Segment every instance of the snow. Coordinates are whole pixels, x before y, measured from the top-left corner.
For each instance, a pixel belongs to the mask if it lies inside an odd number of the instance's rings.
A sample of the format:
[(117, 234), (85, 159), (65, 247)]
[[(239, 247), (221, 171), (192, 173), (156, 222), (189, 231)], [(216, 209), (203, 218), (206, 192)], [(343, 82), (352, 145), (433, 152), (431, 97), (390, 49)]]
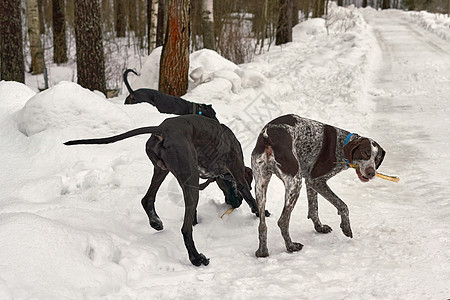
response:
[[(450, 130), (447, 104), (450, 91), (450, 44), (443, 34), (437, 34), (434, 26), (423, 26), (417, 16), (438, 24), (448, 24), (448, 17), (392, 10), (378, 11), (371, 9), (339, 8), (334, 5), (330, 8), (335, 21), (314, 19), (295, 26), (293, 43), (271, 47), (270, 51), (255, 57), (254, 62), (236, 66), (209, 49), (191, 54), (191, 80), (186, 99), (213, 104), (218, 118), (235, 132), (243, 147), (246, 164), (250, 166), (250, 154), (258, 132), (266, 122), (282, 114), (293, 113), (328, 123), (375, 139), (387, 152), (380, 172), (401, 176), (399, 184), (377, 179), (363, 185), (352, 171), (343, 172), (329, 181), (331, 188), (348, 204), (354, 239), (349, 239), (341, 233), (335, 208), (320, 197), (320, 217), (335, 230), (326, 235), (317, 234), (307, 216), (306, 194), (304, 188), (291, 219), (291, 237), (305, 246), (299, 253), (287, 253), (276, 223), (283, 206), (283, 184), (275, 177), (269, 186), (267, 206), (273, 215), (267, 219), (270, 257), (256, 259), (258, 221), (244, 204), (228, 216), (219, 218), (228, 208), (219, 189), (213, 184), (200, 194), (199, 223), (193, 230), (197, 249), (212, 260), (207, 267), (194, 267), (189, 262), (180, 231), (184, 212), (182, 193), (175, 179), (170, 174), (159, 190), (156, 206), (165, 228), (159, 233), (151, 229), (140, 201), (148, 188), (153, 168), (144, 151), (147, 136), (138, 136), (115, 144), (65, 147), (62, 143), (70, 139), (108, 136), (137, 127), (158, 124), (167, 117), (148, 104), (122, 105), (127, 93), (111, 100), (70, 82), (70, 73), (60, 69), (54, 71), (61, 79), (53, 82), (50, 89), (37, 93), (36, 81), (27, 79), (28, 86), (14, 82), (0, 82), (0, 147), (2, 171), (0, 177), (0, 299), (72, 299), (105, 297), (109, 299), (208, 299), (220, 297), (226, 299), (444, 299), (450, 296), (450, 205), (448, 176)], [(132, 87), (157, 87), (160, 51), (159, 47), (145, 60), (139, 77), (129, 74)], [(351, 16), (351, 22), (343, 23), (342, 15)]]

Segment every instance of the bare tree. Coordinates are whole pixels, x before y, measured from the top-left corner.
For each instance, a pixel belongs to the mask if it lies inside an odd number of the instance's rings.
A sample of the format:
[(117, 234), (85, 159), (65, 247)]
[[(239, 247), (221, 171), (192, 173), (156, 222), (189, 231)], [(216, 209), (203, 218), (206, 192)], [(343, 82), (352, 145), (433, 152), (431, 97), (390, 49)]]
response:
[(148, 53), (150, 54), (156, 46), (157, 30), (158, 11), (158, 7), (159, 1), (157, 0), (147, 0), (147, 4), (148, 26)]
[(164, 38), (165, 10), (165, 0), (158, 0), (158, 16), (157, 23), (156, 42), (156, 47), (162, 46), (164, 42)]
[(67, 54), (66, 35), (65, 16), (65, 12), (64, 8), (65, 8), (64, 0), (52, 0), (52, 10), (53, 32), (53, 61), (58, 64), (62, 63), (66, 63), (68, 60)]
[(43, 74), (45, 66), (44, 57), (44, 53), (40, 38), (39, 12), (39, 9), (37, 0), (26, 0), (27, 14), (28, 30), (28, 34), (30, 43), (31, 59), (32, 59), (31, 68), (33, 74)]
[(24, 74), (25, 70), (23, 52), (22, 39), (21, 6), (21, 0), (8, 0), (10, 1), (1, 0), (0, 5), (0, 80), (16, 81), (24, 83), (25, 79)]
[(215, 49), (214, 25), (213, 12), (213, 0), (202, 0), (202, 18), (203, 40), (203, 44), (204, 48), (211, 49)]
[(115, 21), (115, 25), (116, 35), (118, 37), (125, 37), (126, 27), (126, 17), (124, 0), (114, 0)]
[(125, 2), (128, 3), (128, 30), (136, 32), (137, 22), (136, 2), (136, 0), (129, 0)]
[(146, 4), (147, 0), (138, 0), (138, 16), (137, 33), (139, 48), (142, 49), (144, 48), (144, 42), (146, 34), (147, 16), (146, 12), (147, 10)]
[(160, 65), (159, 89), (161, 92), (175, 96), (180, 96), (185, 94), (187, 90), (188, 84), (189, 54), (189, 12), (190, 0), (169, 0), (168, 7), (168, 19), (165, 40), (162, 51)]
[(292, 0), (279, 0), (279, 15), (277, 27), (276, 39), (275, 44), (278, 45), (290, 42), (292, 42), (292, 16), (293, 4)]
[(106, 95), (105, 63), (104, 60), (104, 51), (102, 41), (102, 35), (100, 21), (100, 12), (98, 0), (75, 0), (75, 34), (76, 42), (77, 64), (77, 69), (78, 83), (82, 86), (91, 90), (98, 90)]

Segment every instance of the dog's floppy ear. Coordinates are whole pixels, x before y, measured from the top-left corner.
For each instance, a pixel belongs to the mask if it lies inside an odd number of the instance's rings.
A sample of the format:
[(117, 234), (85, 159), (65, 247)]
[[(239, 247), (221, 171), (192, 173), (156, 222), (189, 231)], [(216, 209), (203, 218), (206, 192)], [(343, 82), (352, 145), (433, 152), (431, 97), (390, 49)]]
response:
[(381, 154), (377, 154), (377, 156), (375, 160), (376, 166), (376, 168), (377, 170), (383, 161), (386, 153), (382, 147), (376, 143), (375, 143), (378, 149), (378, 153), (382, 153)]
[(321, 150), (311, 172), (312, 178), (316, 178), (324, 175), (330, 172), (335, 165), (336, 159), (336, 153), (337, 133), (335, 127), (328, 125), (324, 125), (323, 141)]
[(344, 148), (344, 155), (346, 159), (350, 162), (354, 161), (353, 160), (353, 156), (354, 152), (361, 142), (360, 140), (354, 140), (345, 145)]

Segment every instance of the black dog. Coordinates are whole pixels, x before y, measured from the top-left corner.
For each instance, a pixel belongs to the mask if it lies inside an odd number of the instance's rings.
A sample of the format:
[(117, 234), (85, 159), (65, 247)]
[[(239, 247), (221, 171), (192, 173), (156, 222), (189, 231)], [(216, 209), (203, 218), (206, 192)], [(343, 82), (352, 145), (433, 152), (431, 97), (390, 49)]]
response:
[(65, 143), (66, 145), (87, 144), (104, 144), (116, 142), (134, 136), (144, 134), (152, 134), (146, 145), (146, 152), (154, 166), (154, 172), (150, 187), (142, 200), (142, 204), (148, 216), (151, 227), (157, 230), (163, 230), (163, 224), (156, 212), (154, 204), (157, 191), (169, 172), (175, 176), (183, 191), (185, 204), (185, 213), (182, 233), (191, 263), (196, 266), (207, 265), (210, 260), (196, 250), (192, 236), (192, 227), (195, 223), (197, 206), (199, 197), (199, 178), (209, 179), (214, 178), (223, 178), (232, 183), (241, 196), (246, 200), (252, 212), (258, 215), (256, 204), (250, 192), (250, 187), (246, 175), (241, 146), (235, 136), (229, 128), (214, 120), (196, 115), (188, 115), (165, 119), (159, 126), (139, 128), (113, 137), (70, 141)]
[(137, 75), (138, 75), (134, 70), (128, 69), (123, 74), (124, 82), (130, 94), (125, 100), (125, 104), (132, 104), (144, 102), (148, 103), (156, 107), (159, 112), (163, 113), (179, 115), (197, 114), (205, 116), (209, 118), (216, 119), (216, 113), (211, 105), (197, 103), (191, 102), (181, 98), (164, 94), (156, 90), (143, 88), (133, 91), (130, 86), (127, 79), (128, 73), (132, 72)]
[[(156, 90), (150, 89), (140, 89), (133, 91), (130, 86), (127, 79), (129, 73), (131, 72), (138, 75), (134, 70), (128, 69), (123, 74), (124, 82), (130, 94), (125, 100), (125, 104), (132, 104), (144, 102), (148, 103), (156, 107), (160, 113), (164, 113), (180, 115), (197, 114), (213, 119), (217, 120), (215, 112), (211, 105), (195, 103), (179, 98), (164, 94)], [(223, 178), (214, 178), (201, 185), (200, 189), (202, 190), (207, 187), (209, 183), (215, 181), (225, 196), (225, 202), (235, 208), (239, 207), (241, 205), (243, 198), (236, 189), (233, 183)], [(250, 168), (246, 168), (246, 172), (249, 185), (251, 186), (252, 176)]]

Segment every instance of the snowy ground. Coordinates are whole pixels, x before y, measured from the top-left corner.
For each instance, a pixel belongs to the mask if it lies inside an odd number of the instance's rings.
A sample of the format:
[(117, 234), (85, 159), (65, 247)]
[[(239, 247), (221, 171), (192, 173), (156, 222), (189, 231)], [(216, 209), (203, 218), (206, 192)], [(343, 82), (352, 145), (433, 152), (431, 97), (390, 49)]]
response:
[[(139, 201), (147, 189), (152, 173), (152, 167), (144, 152), (146, 137), (141, 136), (111, 145), (65, 147), (62, 143), (68, 139), (107, 136), (140, 126), (158, 124), (166, 117), (147, 104), (123, 106), (124, 95), (110, 101), (73, 83), (63, 82), (40, 94), (24, 85), (12, 82), (0, 82), (0, 147), (2, 171), (0, 175), (0, 299), (71, 299), (107, 297), (111, 299), (209, 299), (218, 297), (229, 299), (444, 299), (450, 298), (450, 204), (448, 178), (450, 130), (448, 112), (450, 89), (450, 42), (432, 26), (420, 26), (419, 17), (393, 10), (381, 12), (367, 9), (352, 12), (355, 21), (346, 32), (340, 32), (339, 22), (333, 23), (328, 36), (324, 20), (313, 19), (294, 28), (294, 42), (256, 57), (255, 62), (237, 66), (206, 49), (191, 55), (191, 71), (202, 66), (204, 83), (191, 83), (186, 99), (213, 104), (220, 120), (231, 127), (242, 143), (247, 164), (258, 132), (267, 121), (281, 114), (294, 113), (338, 126), (375, 139), (388, 152), (380, 172), (399, 175), (401, 179), (399, 184), (377, 179), (363, 185), (351, 169), (330, 180), (331, 187), (349, 206), (354, 238), (350, 240), (341, 233), (336, 209), (320, 199), (320, 217), (335, 230), (326, 235), (316, 233), (306, 215), (306, 195), (303, 189), (291, 221), (291, 237), (305, 245), (301, 253), (287, 254), (276, 223), (283, 204), (283, 184), (274, 177), (269, 187), (268, 208), (274, 215), (268, 219), (270, 258), (256, 259), (258, 221), (244, 204), (227, 217), (219, 218), (227, 209), (219, 189), (212, 185), (200, 194), (199, 223), (194, 229), (194, 238), (198, 249), (211, 259), (210, 266), (197, 268), (190, 265), (180, 232), (183, 215), (182, 194), (173, 176), (167, 178), (158, 194), (157, 209), (166, 229), (157, 233), (151, 228)], [(131, 84), (136, 87), (155, 85), (159, 53), (155, 51), (147, 60), (139, 77)]]

